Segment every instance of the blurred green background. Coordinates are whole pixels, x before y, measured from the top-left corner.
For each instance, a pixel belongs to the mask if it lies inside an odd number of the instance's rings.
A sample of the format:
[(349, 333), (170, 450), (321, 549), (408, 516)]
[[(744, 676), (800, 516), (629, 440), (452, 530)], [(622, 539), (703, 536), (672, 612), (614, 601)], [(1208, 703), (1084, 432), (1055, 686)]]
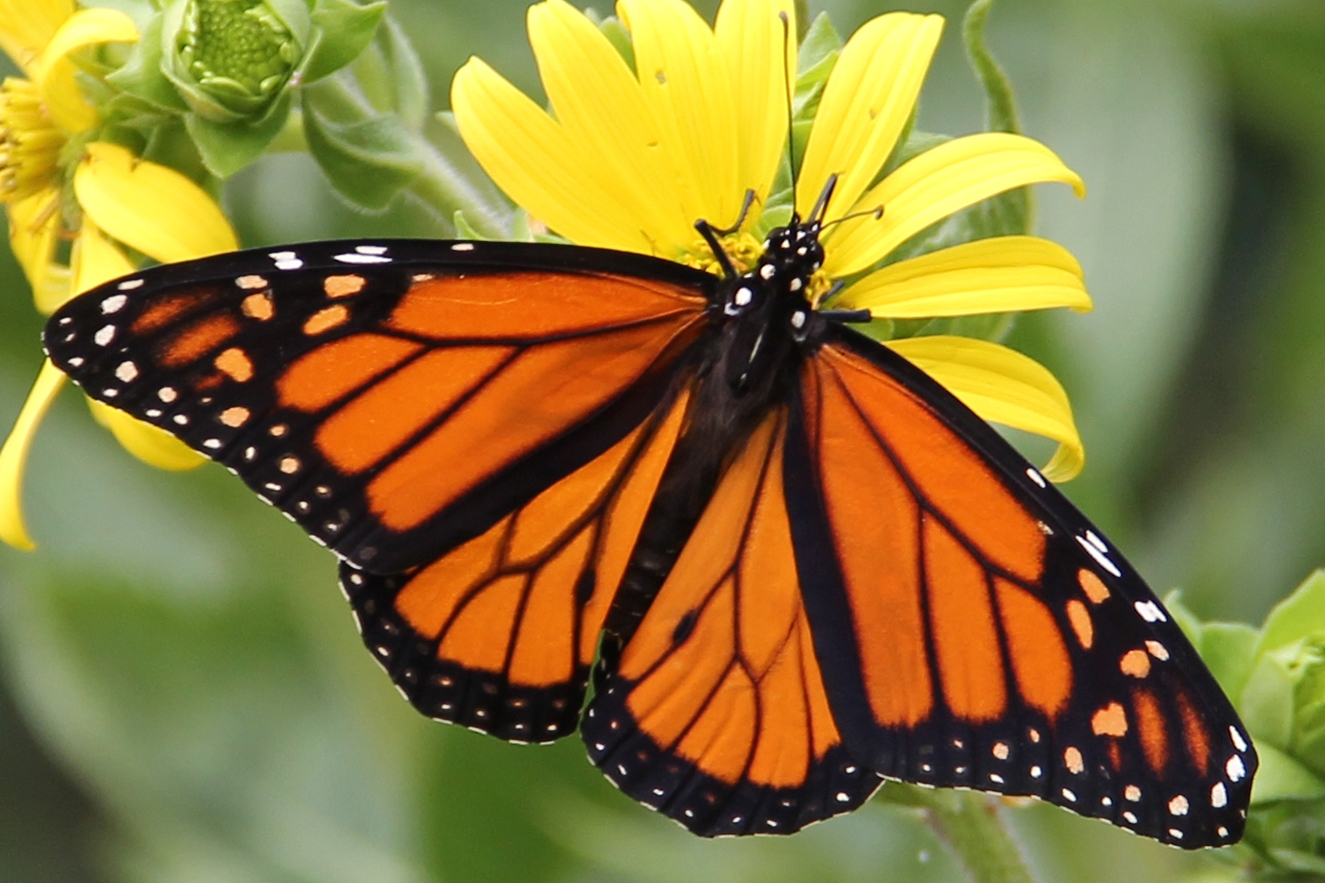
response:
[[(362, 648), (335, 584), (333, 559), (216, 466), (177, 476), (135, 462), (92, 422), (79, 396), (65, 395), (40, 434), (27, 481), (28, 518), (39, 552), (0, 551), (0, 880), (136, 883), (507, 881), (933, 881), (960, 879), (960, 868), (919, 819), (879, 803), (787, 839), (703, 842), (618, 794), (587, 762), (577, 739), (551, 747), (518, 747), (423, 720), (406, 705)], [(1090, 184), (1089, 199), (1042, 187), (1040, 232), (1069, 246), (1082, 261), (1097, 305), (1095, 314), (1024, 317), (1012, 342), (1051, 365), (1070, 391), (1089, 453), (1086, 473), (1065, 489), (1116, 541), (1162, 594), (1177, 586), (1200, 616), (1253, 622), (1325, 558), (1325, 43), (1325, 5), (1318, 0), (1000, 0), (990, 22), (990, 44), (1017, 86), (1026, 132), (1054, 147)], [(425, 212), (402, 202), (380, 217), (355, 213), (336, 200), (306, 156), (269, 156), (231, 182), (225, 198), (247, 246), (335, 236), (433, 235)], [(1213, 856), (1184, 854), (1045, 806), (1004, 811), (1041, 881), (1215, 880), (1231, 872)], [(523, 30), (524, 0), (391, 0), (432, 74), (435, 107), (445, 108), (451, 73), (475, 53), (536, 95), (537, 83)], [(0, 426), (15, 416), (39, 363), (39, 317), (7, 252), (0, 262)], [(957, 26), (964, 2), (919, 2), (907, 8), (947, 13), (951, 24), (923, 97), (920, 126), (957, 135), (981, 128), (981, 94), (963, 60)], [(887, 8), (869, 0), (823, 3), (843, 34)]]

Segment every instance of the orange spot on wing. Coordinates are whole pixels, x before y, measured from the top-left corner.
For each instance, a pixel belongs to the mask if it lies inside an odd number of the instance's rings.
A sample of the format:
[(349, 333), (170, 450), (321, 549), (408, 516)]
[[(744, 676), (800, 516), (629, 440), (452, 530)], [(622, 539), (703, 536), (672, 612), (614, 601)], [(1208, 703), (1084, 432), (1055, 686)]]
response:
[(225, 350), (216, 357), (213, 363), (216, 368), (237, 382), (246, 382), (252, 378), (254, 373), (252, 361), (244, 351), (237, 347), (232, 347)]
[(997, 632), (985, 574), (982, 568), (945, 528), (927, 516), (923, 521), (925, 575), (928, 589), (930, 619), (945, 701), (956, 716), (970, 720), (992, 720), (1004, 712), (1006, 705), (1005, 680)]
[(1144, 678), (1149, 674), (1151, 666), (1149, 656), (1144, 650), (1134, 649), (1123, 654), (1120, 661), (1120, 668), (1123, 673), (1136, 678)]
[(535, 339), (642, 321), (657, 321), (674, 312), (700, 313), (707, 303), (686, 289), (640, 279), (585, 274), (528, 272), (524, 273), (479, 273), (458, 277), (438, 277), (415, 282), (397, 305), (388, 323), (392, 328), (439, 339)]
[(265, 321), (273, 317), (275, 313), (274, 306), (270, 294), (265, 292), (248, 295), (241, 303), (241, 311), (245, 316), (261, 321)]
[(1070, 599), (1066, 605), (1066, 611), (1069, 623), (1081, 647), (1088, 650), (1093, 646), (1093, 624), (1089, 612), (1083, 603), (1075, 599)]
[(239, 406), (234, 406), (223, 410), (219, 417), (220, 421), (225, 425), (233, 428), (237, 428), (243, 425), (251, 416), (249, 409)]
[(163, 327), (196, 308), (214, 300), (216, 291), (208, 289), (199, 289), (193, 291), (175, 294), (157, 300), (144, 309), (131, 325), (131, 333), (138, 335), (150, 333)]
[(1169, 752), (1167, 728), (1158, 698), (1146, 688), (1138, 688), (1133, 691), (1133, 701), (1134, 717), (1139, 739), (1148, 765), (1156, 776), (1161, 776), (1168, 761)]
[[(1036, 520), (982, 460), (979, 454), (952, 431), (927, 403), (856, 355), (831, 346), (823, 348), (815, 361), (827, 367), (862, 410), (872, 429), (895, 454), (904, 470), (930, 504), (938, 508), (953, 525), (988, 558), (1029, 584), (1039, 581), (1046, 538)], [(832, 441), (828, 432), (825, 444)]]
[(1072, 687), (1073, 679), (1070, 658), (1054, 618), (1046, 605), (1028, 592), (1004, 580), (996, 578), (995, 583), (999, 609), (1007, 637), (1009, 653), (1019, 691), (1026, 702), (1053, 718), (1066, 706)]
[(1120, 771), (1122, 766), (1122, 752), (1120, 742), (1116, 739), (1109, 739), (1106, 743), (1107, 754), (1111, 768), (1116, 772)]
[[(926, 629), (922, 614), (918, 567), (919, 509), (913, 495), (851, 403), (837, 377), (825, 372), (818, 394), (821, 422), (812, 432), (820, 439), (819, 456), (823, 493), (853, 617), (865, 683), (875, 719), (884, 726), (916, 725), (932, 711), (933, 691), (926, 653)], [(815, 389), (813, 379), (804, 386)]]
[(1193, 766), (1202, 777), (1206, 776), (1210, 765), (1210, 739), (1204, 723), (1189, 694), (1185, 689), (1179, 688), (1176, 693), (1178, 708), (1182, 720), (1184, 740), (1187, 754)]
[(193, 362), (238, 333), (240, 329), (239, 321), (227, 314), (216, 314), (203, 319), (184, 329), (161, 346), (158, 357), (161, 364), (166, 367), (175, 367)]
[(1093, 732), (1097, 735), (1105, 735), (1119, 737), (1124, 736), (1128, 730), (1126, 713), (1122, 705), (1117, 702), (1111, 702), (1106, 706), (1096, 711), (1091, 722)]
[(1085, 768), (1084, 759), (1079, 749), (1074, 746), (1068, 746), (1064, 752), (1064, 764), (1070, 773), (1075, 774), (1079, 774), (1083, 772)]
[(325, 277), (323, 285), (324, 291), (329, 298), (336, 298), (348, 296), (359, 293), (367, 283), (363, 276), (351, 274), (344, 275), (333, 275)]
[(319, 410), (394, 367), (423, 348), (420, 344), (376, 334), (358, 334), (322, 345), (297, 360), (278, 381), (277, 389), (281, 405), (303, 411)]
[(349, 311), (344, 305), (327, 307), (315, 313), (306, 320), (302, 328), (304, 335), (314, 336), (323, 333), (344, 323), (349, 317)]
[(1100, 604), (1110, 596), (1110, 592), (1098, 575), (1091, 571), (1083, 568), (1078, 571), (1078, 582), (1082, 590), (1093, 604)]

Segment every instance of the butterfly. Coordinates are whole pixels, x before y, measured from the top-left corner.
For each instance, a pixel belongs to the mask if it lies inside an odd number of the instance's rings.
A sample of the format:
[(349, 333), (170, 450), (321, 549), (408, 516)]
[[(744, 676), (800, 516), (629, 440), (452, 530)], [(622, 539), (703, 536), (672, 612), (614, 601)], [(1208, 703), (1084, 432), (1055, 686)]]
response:
[(421, 713), (515, 742), (546, 743), (580, 730), (592, 760), (623, 792), (701, 835), (787, 833), (861, 805), (885, 778), (1039, 798), (1183, 848), (1230, 844), (1241, 837), (1257, 758), (1238, 716), (1175, 623), (1122, 555), (995, 431), (912, 363), (850, 327), (868, 314), (813, 309), (804, 294), (823, 256), (815, 214), (773, 231), (755, 268), (718, 276), (650, 256), (555, 244), (404, 240), (317, 243), (246, 251), (145, 270), (88, 292), (57, 311), (44, 332), (49, 357), (91, 396), (172, 433), (231, 471), (340, 558), (340, 580), (367, 648)]

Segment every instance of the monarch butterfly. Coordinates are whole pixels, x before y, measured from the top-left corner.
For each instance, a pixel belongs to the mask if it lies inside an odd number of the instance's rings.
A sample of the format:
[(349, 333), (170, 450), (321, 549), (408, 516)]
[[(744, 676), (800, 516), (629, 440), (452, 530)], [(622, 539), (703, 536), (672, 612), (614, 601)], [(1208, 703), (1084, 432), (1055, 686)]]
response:
[(340, 580), (368, 649), (422, 713), (516, 742), (550, 742), (579, 728), (592, 760), (622, 791), (700, 835), (786, 833), (861, 805), (885, 778), (1037, 797), (1184, 848), (1229, 844), (1241, 836), (1257, 757), (1233, 708), (1145, 583), (1099, 532), (998, 434), (922, 371), (849, 326), (862, 315), (812, 309), (803, 292), (823, 258), (818, 212), (772, 232), (753, 271), (719, 276), (644, 255), (552, 244), (445, 241), (328, 242), (240, 252), (142, 271), (79, 296), (52, 316), (44, 337), (49, 356), (93, 397), (167, 430), (227, 468), (341, 558)]

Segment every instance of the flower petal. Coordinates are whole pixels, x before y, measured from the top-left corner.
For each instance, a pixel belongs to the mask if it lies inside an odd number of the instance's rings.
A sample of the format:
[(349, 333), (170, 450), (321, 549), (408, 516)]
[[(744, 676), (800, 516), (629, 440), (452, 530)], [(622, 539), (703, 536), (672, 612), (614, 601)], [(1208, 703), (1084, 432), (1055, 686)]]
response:
[(44, 49), (37, 66), (36, 80), (51, 116), (60, 127), (70, 132), (79, 132), (95, 124), (98, 118), (97, 111), (85, 101), (74, 77), (76, 66), (68, 57), (71, 53), (89, 46), (110, 42), (132, 42), (138, 40), (138, 30), (130, 17), (121, 11), (102, 8), (80, 10), (63, 22)]
[(21, 506), (22, 482), (26, 463), (37, 428), (64, 383), (66, 376), (47, 359), (44, 363), (12, 429), (0, 450), (0, 540), (16, 548), (27, 550), (36, 548), (24, 525)]
[(884, 165), (912, 113), (943, 27), (943, 16), (891, 12), (867, 22), (849, 39), (832, 71), (814, 121), (797, 184), (796, 205), (802, 213), (809, 212), (832, 173), (840, 176), (826, 218), (830, 220), (844, 213), (843, 208), (853, 206)]
[(1048, 240), (1027, 236), (1003, 236), (973, 241), (888, 265), (849, 286), (833, 304), (834, 308), (869, 309), (875, 318), (911, 318), (944, 317), (1068, 307), (1082, 313), (1091, 309), (1091, 300), (1085, 289), (1081, 268), (1068, 250)]
[(58, 239), (61, 221), (58, 190), (47, 189), (7, 204), (9, 238), (11, 249), (30, 284), (38, 310), (47, 315), (68, 299), (70, 292), (67, 268), (53, 263), (54, 249)]
[(668, 154), (635, 74), (610, 42), (584, 15), (563, 0), (547, 0), (530, 8), (528, 16), (529, 37), (549, 101), (569, 140), (588, 162), (602, 168), (596, 175), (609, 192), (619, 191), (618, 202), (628, 209), (636, 227), (643, 225), (658, 246), (678, 248), (693, 239), (693, 218), (688, 217), (676, 191), (681, 178), (672, 156)]
[(704, 218), (721, 227), (731, 226), (739, 215), (743, 194), (737, 180), (737, 127), (736, 102), (723, 60), (716, 54), (713, 31), (685, 0), (618, 0), (617, 11), (631, 33), (640, 92), (647, 103), (660, 140), (658, 151), (671, 161), (667, 164), (676, 175), (673, 199), (679, 201), (686, 218)]
[(827, 232), (825, 271), (835, 279), (865, 270), (912, 236), (953, 213), (1005, 191), (1030, 184), (1053, 181), (1071, 184), (1079, 196), (1084, 196), (1084, 182), (1045, 145), (1024, 136), (1005, 133), (985, 133), (958, 138), (920, 154), (892, 172), (855, 204), (860, 211), (883, 206), (882, 218), (865, 217), (840, 223)]
[(1085, 463), (1084, 448), (1074, 422), (1068, 397), (1060, 384), (1046, 368), (1028, 357), (1006, 347), (986, 341), (954, 336), (926, 336), (887, 342), (889, 347), (915, 364), (944, 386), (983, 419), (1043, 436), (1060, 443), (1056, 453), (1041, 471), (1050, 481), (1066, 481), (1078, 475)]
[(89, 398), (87, 402), (94, 418), (111, 432), (119, 443), (131, 454), (150, 465), (169, 471), (182, 471), (192, 469), (206, 462), (205, 458), (165, 431), (130, 416), (105, 404)]
[(167, 167), (137, 158), (125, 148), (107, 143), (95, 142), (86, 145), (86, 155), (74, 174), (74, 190), (78, 201), (95, 224), (113, 238), (161, 262), (176, 262), (238, 249), (238, 241), (219, 205), (201, 188), (185, 176)]
[(104, 283), (133, 272), (137, 268), (123, 253), (102, 234), (89, 215), (84, 218), (71, 258), (71, 268), (73, 283), (71, 290), (72, 294), (79, 294)]
[[(730, 83), (735, 97), (735, 110), (732, 118), (736, 136), (736, 197), (742, 201), (747, 191), (754, 191), (758, 205), (764, 204), (784, 154), (787, 132), (787, 105), (789, 88), (794, 82), (797, 69), (797, 26), (794, 0), (724, 0), (717, 14), (715, 29), (717, 50), (726, 65), (726, 82)], [(726, 219), (712, 219), (716, 225), (730, 224)], [(787, 15), (786, 31), (779, 13)], [(718, 145), (707, 145), (707, 151), (713, 152)]]
[(75, 11), (74, 0), (0, 0), (0, 47), (23, 71), (30, 78), (33, 74), (37, 60), (58, 29)]
[(632, 208), (610, 189), (613, 181), (593, 161), (587, 146), (573, 144), (563, 128), (537, 105), (478, 58), (471, 58), (457, 73), (452, 83), (451, 104), (462, 139), (485, 171), (510, 198), (551, 229), (576, 243), (646, 253), (656, 251), (648, 235), (631, 214)]

